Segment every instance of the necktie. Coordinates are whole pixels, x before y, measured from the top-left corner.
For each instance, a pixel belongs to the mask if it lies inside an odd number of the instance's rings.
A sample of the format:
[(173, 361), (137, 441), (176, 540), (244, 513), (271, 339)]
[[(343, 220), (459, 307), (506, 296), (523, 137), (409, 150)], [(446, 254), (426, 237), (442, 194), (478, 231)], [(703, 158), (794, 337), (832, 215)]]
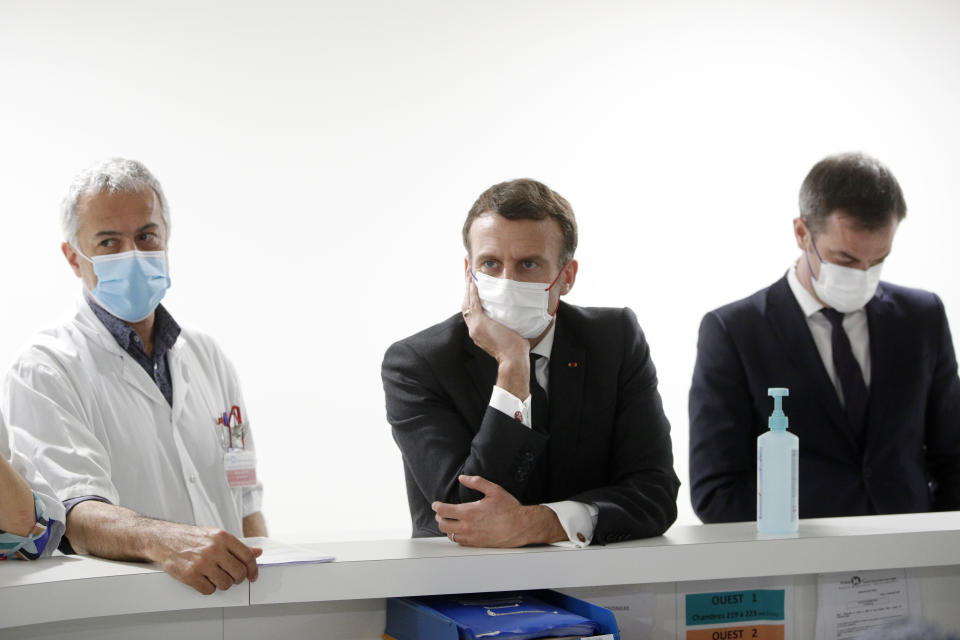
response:
[(533, 428), (536, 431), (545, 434), (549, 432), (548, 426), (549, 416), (549, 406), (547, 396), (545, 391), (540, 385), (537, 380), (536, 373), (536, 363), (542, 356), (530, 353), (530, 385)]
[(822, 312), (830, 322), (832, 326), (831, 334), (833, 362), (843, 393), (845, 409), (849, 423), (857, 434), (861, 436), (864, 428), (867, 408), (868, 393), (860, 367), (853, 355), (849, 339), (842, 325), (844, 315), (833, 308), (823, 308)]
[[(542, 356), (530, 353), (530, 384), (532, 419), (532, 430), (548, 436), (549, 406), (545, 390), (539, 384), (536, 377), (536, 363)], [(525, 503), (532, 504), (540, 503), (548, 500), (550, 446), (548, 441), (545, 445), (540, 457), (531, 474), (524, 494), (525, 498)]]

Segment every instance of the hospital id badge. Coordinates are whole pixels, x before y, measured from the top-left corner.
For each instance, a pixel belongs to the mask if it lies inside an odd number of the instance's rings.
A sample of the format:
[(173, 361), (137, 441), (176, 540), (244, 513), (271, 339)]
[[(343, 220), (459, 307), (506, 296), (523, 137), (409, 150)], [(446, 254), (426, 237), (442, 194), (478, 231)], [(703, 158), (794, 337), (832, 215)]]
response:
[(224, 454), (224, 466), (228, 487), (233, 488), (250, 487), (255, 486), (257, 482), (256, 473), (256, 458), (254, 452), (243, 449), (238, 449), (230, 448)]

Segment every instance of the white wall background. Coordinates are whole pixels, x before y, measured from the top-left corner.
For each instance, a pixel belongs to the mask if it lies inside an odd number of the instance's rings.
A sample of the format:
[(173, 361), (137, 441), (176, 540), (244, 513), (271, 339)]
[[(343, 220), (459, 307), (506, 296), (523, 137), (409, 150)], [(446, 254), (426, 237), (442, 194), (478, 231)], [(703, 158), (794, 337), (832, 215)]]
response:
[(575, 304), (631, 306), (648, 334), (673, 430), (682, 522), (694, 522), (687, 489), (687, 395), (695, 354), (696, 332), (702, 313), (774, 282), (797, 254), (790, 231), (799, 184), (813, 162), (834, 151), (861, 149), (881, 157), (899, 177), (911, 209), (885, 269), (886, 279), (940, 292), (955, 327), (960, 325), (957, 189), (960, 152), (960, 4), (944, 1), (809, 2), (438, 1), (378, 2), (55, 2), (2, 0), (0, 13), (0, 270), (4, 275), (0, 361), (5, 367), (33, 331), (61, 320), (72, 308), (80, 288), (59, 252), (57, 205), (73, 173), (95, 160), (116, 154), (143, 160), (162, 181), (173, 209), (172, 288), (165, 303), (182, 323), (202, 328), (217, 338), (241, 371), (267, 489), (265, 512), (274, 533), (302, 532), (316, 537), (407, 536), (409, 525), (399, 456), (385, 421), (379, 367), (386, 346), (459, 310), (462, 292), (460, 225), (475, 196), (495, 181), (528, 175), (544, 181), (572, 201), (581, 227), (579, 282), (567, 300)]

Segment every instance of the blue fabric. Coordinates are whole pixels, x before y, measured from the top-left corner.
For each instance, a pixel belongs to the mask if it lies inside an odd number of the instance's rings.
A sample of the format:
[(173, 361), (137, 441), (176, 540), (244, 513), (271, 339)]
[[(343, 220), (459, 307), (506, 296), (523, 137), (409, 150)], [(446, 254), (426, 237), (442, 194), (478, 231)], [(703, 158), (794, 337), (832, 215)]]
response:
[(53, 550), (47, 549), (49, 541), (58, 537), (63, 531), (63, 523), (48, 519), (45, 506), (38, 494), (34, 493), (35, 521), (36, 525), (33, 532), (27, 536), (22, 536), (0, 531), (0, 561), (12, 557), (17, 557), (24, 560), (34, 560)]
[(167, 354), (180, 335), (181, 328), (161, 304), (155, 309), (153, 356), (147, 354), (137, 333), (123, 320), (111, 314), (103, 308), (85, 292), (85, 298), (93, 311), (118, 343), (144, 370), (154, 381), (168, 403), (172, 406), (173, 392), (171, 375), (168, 364)]

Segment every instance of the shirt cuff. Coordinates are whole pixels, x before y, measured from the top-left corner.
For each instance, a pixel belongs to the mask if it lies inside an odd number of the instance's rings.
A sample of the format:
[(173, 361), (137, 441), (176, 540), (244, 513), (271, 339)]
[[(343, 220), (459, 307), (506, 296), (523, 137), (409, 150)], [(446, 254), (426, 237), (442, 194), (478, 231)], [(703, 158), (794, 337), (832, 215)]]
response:
[(493, 408), (498, 410), (529, 428), (532, 424), (530, 414), (531, 400), (531, 396), (528, 395), (527, 399), (523, 401), (501, 387), (494, 385), (489, 404)]
[(92, 500), (108, 504), (112, 504), (109, 499), (96, 495), (86, 495), (68, 499), (63, 502), (63, 503), (67, 516), (74, 507), (83, 502)]
[(547, 503), (543, 505), (551, 509), (557, 516), (569, 540), (553, 543), (553, 545), (574, 548), (585, 548), (591, 543), (598, 516), (599, 510), (595, 505), (571, 500)]
[(247, 487), (243, 489), (243, 509), (242, 517), (245, 518), (262, 510), (262, 497), (263, 491), (261, 482), (252, 487)]

